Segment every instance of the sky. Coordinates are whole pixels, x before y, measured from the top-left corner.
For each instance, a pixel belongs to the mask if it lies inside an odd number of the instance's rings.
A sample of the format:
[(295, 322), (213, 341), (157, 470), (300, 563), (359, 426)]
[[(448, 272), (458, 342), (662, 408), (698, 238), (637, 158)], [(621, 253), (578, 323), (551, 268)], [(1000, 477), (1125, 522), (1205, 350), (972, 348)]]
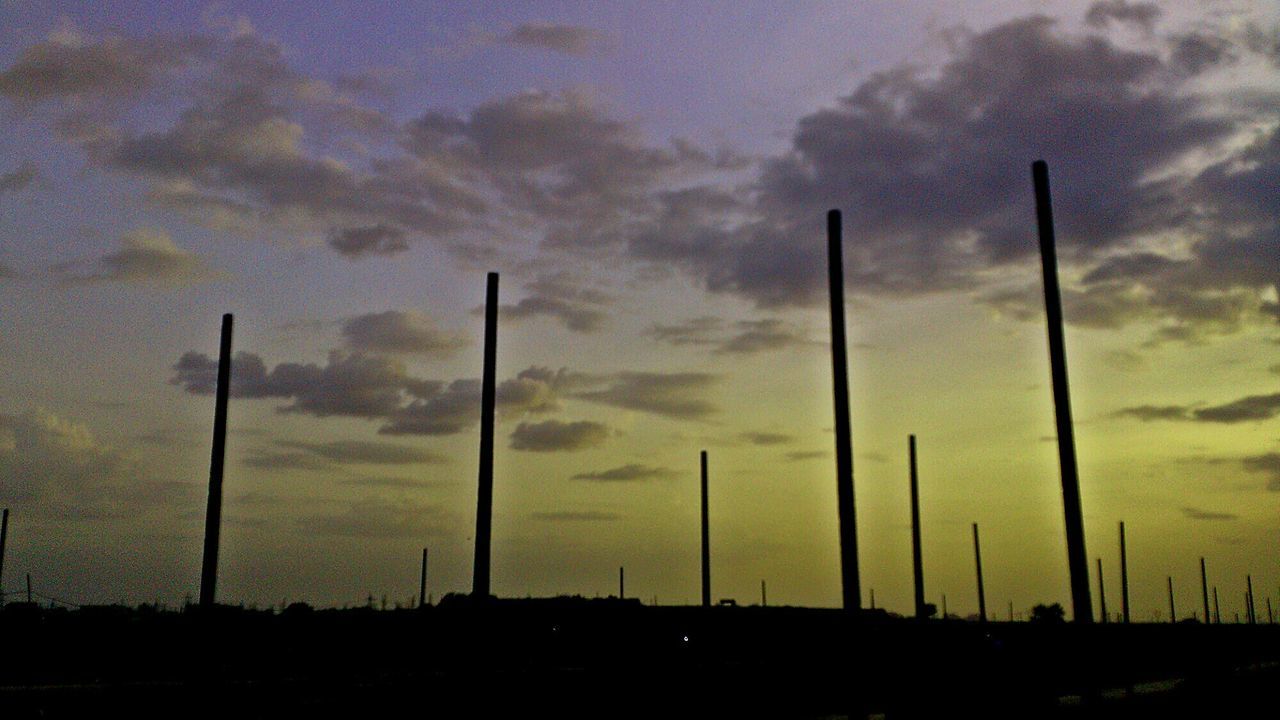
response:
[(1247, 574), (1261, 602), (1280, 593), (1280, 8), (1253, 2), (338, 3), (1, 1), (0, 20), (0, 504), (12, 510), (2, 584), (78, 603), (179, 603), (198, 594), (220, 315), (236, 316), (218, 600), (246, 605), (408, 603), (417, 591), (421, 548), (429, 547), (431, 596), (471, 590), (485, 273), (501, 273), (492, 588), (498, 596), (611, 595), (623, 565), (629, 595), (669, 605), (699, 601), (698, 452), (709, 452), (712, 597), (755, 603), (764, 579), (771, 604), (837, 607), (840, 595), (825, 243), (825, 211), (843, 210), (856, 516), (864, 603), (908, 614), (912, 604), (907, 435), (918, 436), (926, 598), (962, 616), (976, 612), (971, 523), (980, 524), (988, 607), (1017, 611), (1070, 598), (1030, 168), (1037, 158), (1050, 165), (1091, 588), (1101, 559), (1111, 612), (1119, 611), (1118, 521), (1126, 522), (1133, 616), (1145, 620), (1167, 615), (1166, 577), (1173, 577), (1180, 616), (1199, 609), (1199, 557), (1205, 558), (1226, 619), (1242, 609)]

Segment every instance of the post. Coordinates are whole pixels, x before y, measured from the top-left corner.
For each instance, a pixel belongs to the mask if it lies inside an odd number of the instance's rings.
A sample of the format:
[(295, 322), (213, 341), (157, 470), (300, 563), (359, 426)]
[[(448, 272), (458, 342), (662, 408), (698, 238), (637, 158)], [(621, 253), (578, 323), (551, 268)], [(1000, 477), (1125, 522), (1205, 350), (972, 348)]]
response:
[(1099, 594), (1100, 616), (1101, 623), (1108, 623), (1105, 596), (1104, 579), (1103, 575), (1101, 558), (1097, 558), (1097, 567)]
[(1058, 282), (1055, 242), (1047, 164), (1042, 160), (1037, 160), (1032, 167), (1044, 285), (1048, 336), (1059, 455), (1063, 493), (1067, 543), (1074, 621), (1082, 623), (1093, 622), (1087, 575), (1087, 562), (1071, 414), (1060, 291)]
[(419, 602), (419, 608), (426, 607), (426, 590), (428, 567), (428, 548), (423, 547), (422, 551)]
[(707, 453), (704, 449), (700, 454), (701, 474), (701, 548), (702, 606), (708, 608), (711, 604), (710, 565), (709, 540), (708, 485), (708, 462)]
[(5, 551), (7, 539), (7, 528), (9, 517), (9, 509), (4, 507), (0, 524), (0, 606), (4, 605), (3, 580), (3, 570)]
[(1171, 575), (1167, 578), (1170, 615), (1170, 623), (1176, 623), (1176, 617), (1174, 601), (1173, 585)]
[(942, 600), (942, 612), (941, 619), (946, 620), (948, 615), (946, 594), (944, 593), (941, 598)]
[(1247, 608), (1248, 624), (1255, 624), (1256, 620), (1256, 616), (1253, 589), (1251, 579), (1251, 575), (1247, 575)]
[(1122, 520), (1119, 524), (1120, 551), (1121, 569), (1122, 593), (1122, 604), (1123, 622), (1127, 625), (1130, 621), (1130, 612), (1127, 571), (1127, 558), (1125, 532), (1125, 525)]
[(229, 313), (223, 315), (222, 321), (215, 404), (215, 411), (206, 515), (206, 523), (200, 589), (200, 606), (207, 609), (215, 604), (224, 464), (229, 391), (231, 377), (233, 316)]
[(841, 213), (831, 209), (828, 213), (828, 266), (835, 429), (838, 508), (843, 609), (853, 611), (861, 607), (860, 584), (858, 563), (851, 430), (847, 368), (847, 348), (844, 309), (844, 291)]
[(1213, 588), (1214, 622), (1216, 625), (1221, 623), (1220, 609), (1217, 589), (1215, 585)]
[[(987, 619), (985, 601), (985, 594), (980, 550), (980, 546), (978, 525), (975, 521), (972, 526), (975, 556), (979, 610), (979, 617), (980, 621), (985, 623)], [(1010, 619), (1012, 622), (1012, 603), (1010, 603)]]
[(1201, 556), (1200, 561), (1200, 566), (1202, 585), (1202, 594), (1204, 618), (1205, 625), (1210, 622), (1210, 611), (1206, 569), (1205, 558)]
[(919, 619), (926, 619), (924, 582), (923, 581), (921, 531), (920, 525), (916, 441), (916, 437), (913, 433), (909, 438), (910, 496), (911, 504), (913, 565), (915, 598), (915, 616)]
[(619, 598), (620, 600), (625, 598), (625, 586), (624, 567), (620, 566), (619, 569)]
[(490, 595), (490, 567), (494, 445), (494, 425), (496, 390), (496, 353), (499, 274), (491, 271), (487, 276), (483, 359), (481, 427), (473, 586), (472, 596), (476, 600), (487, 601)]

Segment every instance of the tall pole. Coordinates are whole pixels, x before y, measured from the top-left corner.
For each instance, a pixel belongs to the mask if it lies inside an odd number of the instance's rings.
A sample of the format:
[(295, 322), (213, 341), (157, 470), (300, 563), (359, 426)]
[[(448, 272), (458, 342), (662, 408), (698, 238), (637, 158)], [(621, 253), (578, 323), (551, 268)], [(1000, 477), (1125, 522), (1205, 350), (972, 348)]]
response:
[(1171, 576), (1168, 576), (1167, 578), (1170, 613), (1170, 623), (1176, 623), (1176, 615), (1174, 601), (1173, 585)]
[(1032, 167), (1043, 276), (1057, 436), (1063, 493), (1067, 543), (1074, 622), (1092, 623), (1092, 613), (1087, 573), (1087, 562), (1071, 414), (1060, 291), (1058, 281), (1054, 232), (1047, 164), (1042, 160), (1037, 160)]
[(472, 597), (486, 602), (490, 595), (490, 562), (493, 476), (496, 355), (499, 274), (491, 271), (487, 276), (484, 340), (480, 447), (473, 586)]
[(1256, 620), (1256, 616), (1253, 591), (1251, 579), (1251, 575), (1247, 575), (1247, 606), (1248, 624), (1255, 624)]
[(5, 551), (7, 539), (7, 529), (9, 517), (9, 509), (4, 507), (0, 524), (0, 605), (4, 605), (3, 580), (3, 570)]
[(619, 599), (625, 599), (625, 584), (624, 567), (620, 566), (618, 571), (619, 583)]
[(923, 580), (921, 530), (920, 526), (916, 442), (916, 437), (913, 433), (909, 438), (910, 493), (911, 503), (912, 533), (913, 565), (915, 597), (915, 616), (919, 619), (926, 619), (924, 582)]
[(941, 619), (946, 620), (948, 616), (947, 601), (945, 592), (941, 597), (942, 603), (942, 612)]
[(426, 606), (426, 590), (428, 567), (428, 548), (423, 547), (422, 551), (419, 601), (418, 605), (421, 608)]
[(1219, 602), (1217, 588), (1215, 585), (1212, 592), (1213, 594), (1214, 616), (1214, 624), (1221, 624), (1221, 619)]
[(1104, 581), (1101, 558), (1097, 558), (1097, 568), (1099, 595), (1100, 617), (1101, 623), (1108, 623), (1107, 613), (1105, 595)]
[(701, 477), (701, 580), (702, 606), (708, 608), (711, 604), (710, 565), (709, 540), (708, 487), (708, 462), (707, 453), (704, 449), (700, 455)]
[(1202, 594), (1204, 618), (1205, 625), (1210, 622), (1210, 610), (1205, 557), (1200, 557), (1200, 571), (1202, 583)]
[(847, 368), (847, 348), (844, 309), (844, 291), (841, 213), (837, 210), (830, 210), (827, 215), (828, 227), (828, 267), (833, 377), (838, 505), (843, 609), (850, 611), (861, 608), (854, 495), (853, 463)]
[(1119, 529), (1122, 593), (1122, 604), (1123, 622), (1127, 625), (1130, 621), (1130, 612), (1127, 571), (1127, 557), (1125, 531), (1125, 524), (1122, 520), (1119, 524)]
[(986, 622), (987, 618), (985, 600), (985, 595), (979, 538), (978, 523), (972, 523), (975, 556), (979, 610), (979, 618), (981, 622)]
[(221, 329), (219, 359), (216, 390), (215, 411), (205, 529), (200, 591), (200, 607), (209, 608), (215, 603), (225, 449), (231, 364), (233, 316), (229, 313), (223, 315)]

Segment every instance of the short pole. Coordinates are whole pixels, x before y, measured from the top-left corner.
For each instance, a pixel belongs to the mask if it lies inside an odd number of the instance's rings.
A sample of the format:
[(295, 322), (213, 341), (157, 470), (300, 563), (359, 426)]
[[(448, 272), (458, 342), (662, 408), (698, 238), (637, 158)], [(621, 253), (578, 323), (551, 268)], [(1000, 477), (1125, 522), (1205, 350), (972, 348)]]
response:
[(1096, 559), (1099, 591), (1100, 619), (1101, 623), (1107, 623), (1107, 610), (1106, 606), (1104, 582), (1101, 557)]
[(419, 608), (426, 607), (426, 589), (428, 569), (428, 548), (423, 547), (422, 551), (420, 581)]
[[(985, 600), (985, 594), (981, 556), (978, 524), (975, 521), (972, 525), (975, 559), (980, 622), (986, 622), (987, 618)], [(1012, 603), (1010, 603), (1010, 621), (1012, 621)]]
[(1130, 611), (1127, 570), (1127, 558), (1125, 528), (1125, 524), (1122, 520), (1119, 524), (1120, 553), (1121, 569), (1122, 607), (1123, 621), (1127, 625), (1130, 621)]

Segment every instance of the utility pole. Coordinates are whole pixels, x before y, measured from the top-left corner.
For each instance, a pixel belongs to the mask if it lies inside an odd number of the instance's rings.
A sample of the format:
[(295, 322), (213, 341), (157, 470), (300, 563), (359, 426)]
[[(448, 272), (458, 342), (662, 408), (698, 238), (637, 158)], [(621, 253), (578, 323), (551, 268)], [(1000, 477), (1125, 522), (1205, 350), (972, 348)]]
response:
[(205, 535), (200, 590), (200, 607), (209, 608), (215, 604), (220, 531), (222, 497), (229, 391), (231, 376), (233, 315), (228, 313), (223, 315), (222, 321), (215, 404), (215, 414), (210, 467), (210, 477), (207, 502)]
[(861, 606), (859, 570), (858, 565), (855, 502), (847, 362), (847, 347), (844, 308), (844, 285), (842, 251), (842, 222), (839, 210), (829, 210), (828, 215), (828, 268), (831, 334), (837, 477), (837, 487), (843, 609), (856, 612)]
[(494, 439), (496, 392), (496, 353), (499, 275), (495, 271), (487, 274), (483, 360), (481, 424), (475, 548), (472, 598), (486, 603), (490, 596), (491, 525), (492, 520)]

